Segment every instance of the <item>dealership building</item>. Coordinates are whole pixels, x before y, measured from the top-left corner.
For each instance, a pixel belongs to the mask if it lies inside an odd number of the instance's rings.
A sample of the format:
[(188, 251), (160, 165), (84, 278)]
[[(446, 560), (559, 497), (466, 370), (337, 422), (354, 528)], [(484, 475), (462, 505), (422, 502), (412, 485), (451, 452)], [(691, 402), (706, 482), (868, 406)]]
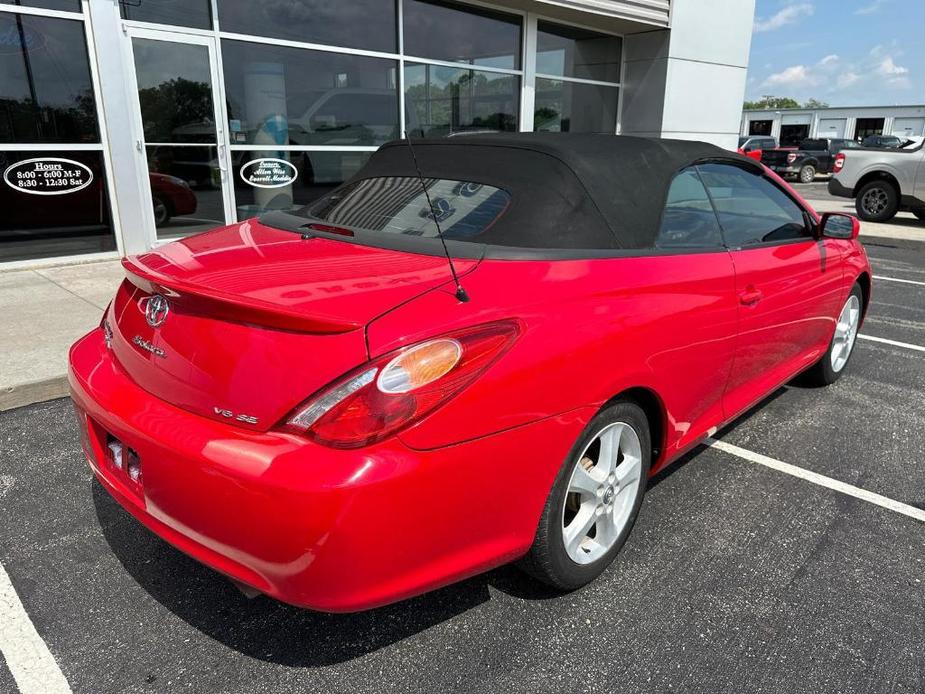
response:
[(139, 252), (166, 241), (273, 210), (298, 208), (352, 176), (382, 143), (404, 135), (437, 137), (485, 130), (617, 133), (708, 140), (733, 149), (739, 132), (754, 9), (754, 0), (504, 0), (489, 3), (417, 0), (0, 0), (0, 269), (73, 258), (89, 260)]
[(745, 110), (742, 115), (740, 135), (765, 135), (775, 137), (782, 146), (796, 146), (805, 138), (827, 138), (863, 140), (866, 136), (883, 134), (904, 137), (925, 137), (925, 105), (912, 106), (850, 107), (807, 109)]

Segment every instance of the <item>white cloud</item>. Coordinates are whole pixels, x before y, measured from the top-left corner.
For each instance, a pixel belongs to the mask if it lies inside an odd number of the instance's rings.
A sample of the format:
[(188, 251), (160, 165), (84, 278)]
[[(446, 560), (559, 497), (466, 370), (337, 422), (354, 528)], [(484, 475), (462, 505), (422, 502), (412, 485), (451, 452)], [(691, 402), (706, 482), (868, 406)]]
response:
[(816, 96), (819, 91), (831, 95), (859, 85), (863, 85), (878, 81), (882, 86), (898, 89), (906, 89), (912, 86), (910, 71), (907, 67), (896, 64), (894, 56), (887, 53), (887, 48), (876, 46), (870, 52), (870, 57), (857, 62), (845, 62), (836, 54), (826, 55), (813, 65), (800, 64), (787, 67), (780, 71), (770, 75), (759, 84), (762, 89), (775, 88), (781, 91), (787, 90), (796, 95)]
[(857, 9), (854, 13), (856, 15), (867, 15), (877, 13), (889, 0), (873, 0), (872, 2)]
[(857, 73), (850, 71), (838, 76), (836, 83), (839, 89), (845, 89), (854, 85), (861, 79)]
[(802, 3), (789, 5), (783, 8), (775, 14), (767, 18), (757, 18), (754, 25), (754, 32), (763, 32), (772, 31), (783, 27), (796, 21), (802, 17), (809, 16), (814, 13), (814, 6), (808, 3)]
[(818, 77), (812, 73), (812, 69), (802, 65), (796, 65), (784, 69), (783, 71), (770, 75), (763, 84), (768, 87), (773, 86), (802, 87), (813, 86), (819, 83)]
[(909, 74), (909, 70), (906, 68), (895, 64), (895, 62), (891, 56), (886, 56), (877, 68), (877, 71), (880, 75), (892, 78), (902, 77)]

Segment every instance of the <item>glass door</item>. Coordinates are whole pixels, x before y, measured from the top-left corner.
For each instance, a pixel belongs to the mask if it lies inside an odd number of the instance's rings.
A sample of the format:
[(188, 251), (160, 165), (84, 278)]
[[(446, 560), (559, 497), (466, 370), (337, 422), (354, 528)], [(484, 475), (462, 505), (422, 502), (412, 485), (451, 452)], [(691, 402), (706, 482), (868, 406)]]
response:
[(217, 86), (221, 84), (216, 68), (214, 38), (154, 30), (131, 28), (129, 32), (133, 57), (134, 87), (137, 98), (135, 116), (136, 149), (147, 175), (147, 186), (150, 196), (145, 222), (149, 242), (164, 241), (217, 227), (234, 220), (230, 191), (228, 150), (219, 94)]

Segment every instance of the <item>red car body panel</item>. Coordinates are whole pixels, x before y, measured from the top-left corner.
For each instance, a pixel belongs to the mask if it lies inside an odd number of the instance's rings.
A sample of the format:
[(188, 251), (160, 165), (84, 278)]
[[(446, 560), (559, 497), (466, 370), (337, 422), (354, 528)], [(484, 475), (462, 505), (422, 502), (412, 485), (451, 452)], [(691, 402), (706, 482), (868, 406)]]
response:
[[(101, 328), (76, 343), (70, 352), (70, 386), (84, 432), (84, 449), (96, 476), (121, 504), (160, 536), (197, 559), (280, 600), (320, 610), (345, 611), (369, 608), (430, 590), (516, 558), (528, 551), (553, 480), (582, 430), (605, 402), (629, 390), (657, 407), (652, 474), (814, 362), (830, 344), (836, 316), (856, 279), (871, 272), (858, 240), (803, 240), (750, 249), (568, 260), (455, 260), (471, 301), (456, 300), (445, 259), (292, 234), (251, 221), (184, 240), (125, 262), (129, 276), (105, 317), (112, 330), (109, 346)], [(290, 411), (344, 373), (393, 350), (458, 328), (514, 318), (521, 333), (504, 356), (451, 400), (395, 436), (356, 450), (333, 449), (280, 429)], [(142, 461), (143, 485), (136, 490), (106, 462), (106, 445), (113, 437), (131, 447)], [(150, 328), (140, 308), (152, 290), (170, 297), (171, 314), (162, 327)], [(229, 419), (226, 412), (257, 417), (257, 424)]]
[[(390, 251), (320, 238), (305, 240), (293, 233), (245, 222), (230, 229), (209, 232), (123, 262), (130, 278), (120, 287), (112, 307), (114, 318), (113, 350), (120, 365), (132, 379), (151, 394), (204, 417), (227, 421), (216, 409), (258, 418), (257, 429), (266, 431), (303, 400), (368, 357), (364, 326), (382, 313), (446, 282), (446, 258)], [(156, 329), (147, 324), (139, 305), (155, 290), (170, 298), (173, 308), (169, 320)], [(168, 360), (131, 342), (137, 337), (172, 355)], [(464, 275), (476, 262), (463, 260), (456, 264)]]
[(198, 203), (195, 193), (186, 185), (180, 185), (174, 181), (174, 177), (150, 171), (149, 177), (152, 193), (159, 195), (167, 205), (172, 215), (189, 215), (195, 213)]

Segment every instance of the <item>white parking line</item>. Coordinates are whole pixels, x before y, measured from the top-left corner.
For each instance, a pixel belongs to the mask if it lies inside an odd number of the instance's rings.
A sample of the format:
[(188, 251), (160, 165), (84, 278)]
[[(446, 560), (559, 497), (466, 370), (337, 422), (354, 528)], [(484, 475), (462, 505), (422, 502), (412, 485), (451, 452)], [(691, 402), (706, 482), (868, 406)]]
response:
[(704, 444), (750, 462), (756, 463), (813, 483), (868, 502), (915, 519), (925, 523), (925, 511), (840, 481), (778, 460), (716, 439), (708, 438)]
[(2, 564), (0, 564), (0, 650), (12, 675), (22, 694), (72, 694), (72, 690), (49, 650), (29, 618)]
[(858, 338), (870, 341), (922, 352), (925, 352), (925, 347), (908, 343), (896, 341), (864, 334), (857, 334)]
[(873, 275), (874, 279), (879, 280), (896, 282), (910, 284), (914, 285), (925, 286), (925, 282), (921, 281), (917, 281), (883, 276)]

